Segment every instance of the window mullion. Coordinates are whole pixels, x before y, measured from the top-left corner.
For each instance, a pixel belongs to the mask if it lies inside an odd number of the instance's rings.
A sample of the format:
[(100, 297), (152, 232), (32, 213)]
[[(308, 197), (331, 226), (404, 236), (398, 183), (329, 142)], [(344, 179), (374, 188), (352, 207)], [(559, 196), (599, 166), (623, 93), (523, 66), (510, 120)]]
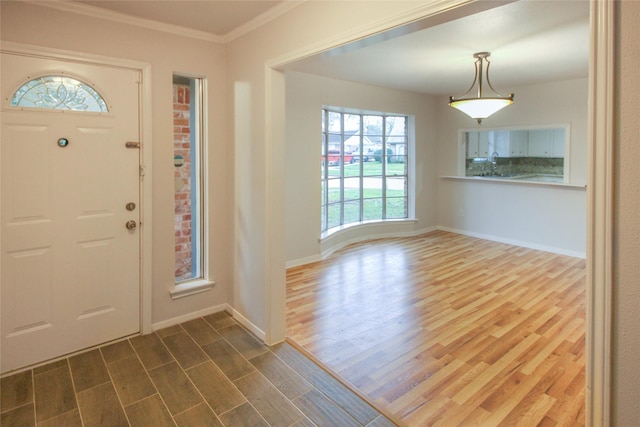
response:
[(359, 185), (360, 189), (359, 200), (359, 220), (362, 221), (364, 220), (364, 153), (364, 133), (363, 116), (361, 113), (359, 116), (359, 131), (360, 135), (359, 142), (359, 152), (360, 156), (359, 163)]
[(192, 138), (193, 160), (196, 170), (192, 175), (192, 181), (195, 186), (193, 193), (193, 205), (198, 212), (198, 215), (192, 215), (192, 229), (197, 231), (198, 237), (194, 243), (194, 251), (196, 255), (195, 259), (197, 264), (194, 269), (194, 277), (204, 277), (205, 271), (205, 258), (206, 252), (204, 247), (205, 237), (205, 225), (202, 219), (205, 218), (205, 206), (207, 202), (204, 185), (205, 169), (205, 161), (203, 140), (204, 136), (203, 127), (205, 122), (204, 111), (202, 104), (204, 97), (204, 85), (202, 79), (194, 79), (192, 82), (193, 92), (197, 94), (197, 98), (194, 102), (195, 104), (195, 110), (198, 118), (193, 125), (196, 131)]
[(388, 159), (387, 158), (387, 151), (386, 128), (386, 115), (381, 118), (383, 119), (382, 134), (382, 151), (381, 155), (382, 169), (382, 219), (387, 219), (386, 208), (387, 204), (386, 197), (387, 176), (386, 167)]
[(328, 129), (328, 110), (323, 110), (324, 129), (323, 134), (324, 138), (323, 143), (324, 146), (322, 151), (323, 155), (322, 162), (323, 167), (322, 172), (321, 184), (323, 187), (323, 197), (321, 209), (323, 214), (321, 228), (322, 231), (328, 229), (328, 190), (329, 192), (328, 183), (328, 164), (327, 166), (328, 140), (329, 136)]
[(345, 206), (344, 189), (345, 185), (344, 178), (344, 149), (345, 135), (344, 128), (345, 126), (344, 113), (340, 113), (341, 127), (340, 149), (339, 162), (340, 189), (340, 225), (344, 225), (344, 220), (345, 216), (344, 214)]
[(326, 201), (325, 205), (326, 207), (325, 224), (325, 229), (328, 229), (329, 225), (329, 202), (330, 198), (329, 179), (329, 169), (328, 156), (330, 132), (329, 127), (329, 113), (327, 110), (326, 117), (326, 125), (325, 130), (326, 134), (325, 149), (325, 180), (326, 184), (325, 189), (325, 195)]

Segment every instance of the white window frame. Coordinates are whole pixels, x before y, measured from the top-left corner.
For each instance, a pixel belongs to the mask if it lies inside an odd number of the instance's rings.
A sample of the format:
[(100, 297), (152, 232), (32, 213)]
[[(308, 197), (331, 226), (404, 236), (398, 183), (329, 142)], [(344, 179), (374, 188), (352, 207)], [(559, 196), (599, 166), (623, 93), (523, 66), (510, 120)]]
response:
[(174, 76), (186, 78), (193, 82), (191, 96), (195, 101), (195, 109), (192, 113), (193, 122), (191, 128), (191, 149), (195, 151), (195, 161), (192, 161), (192, 177), (196, 177), (192, 180), (192, 192), (198, 199), (197, 207), (191, 214), (197, 213), (199, 219), (192, 235), (197, 237), (194, 247), (196, 254), (193, 258), (198, 273), (195, 277), (182, 281), (176, 282), (170, 293), (172, 299), (177, 299), (212, 289), (215, 283), (210, 277), (208, 258), (209, 248), (208, 234), (209, 223), (207, 191), (208, 171), (206, 166), (208, 157), (207, 128), (207, 79), (201, 76), (195, 76), (183, 73), (174, 73)]
[[(340, 184), (340, 219), (339, 224), (330, 228), (328, 227), (329, 215), (329, 182), (328, 167), (321, 166), (322, 175), (321, 182), (325, 189), (321, 203), (321, 237), (326, 237), (335, 231), (356, 225), (390, 221), (401, 221), (410, 219), (413, 215), (412, 192), (413, 187), (412, 182), (413, 147), (412, 138), (413, 133), (412, 128), (414, 122), (410, 116), (397, 113), (359, 110), (355, 111), (339, 107), (323, 106), (322, 119), (326, 121), (329, 113), (340, 114), (341, 126), (340, 157), (341, 161), (339, 162), (340, 172), (339, 178)], [(366, 199), (362, 191), (359, 198), (360, 206), (359, 221), (345, 223), (344, 213), (345, 207), (344, 193), (345, 183), (344, 168), (345, 142), (348, 138), (344, 130), (344, 115), (356, 115), (360, 116), (359, 146), (362, 153), (364, 134), (363, 116), (379, 116), (383, 119), (382, 140), (382, 171), (380, 176), (382, 180), (382, 218), (366, 220), (364, 218), (363, 206)], [(401, 156), (406, 156), (404, 164), (406, 169), (404, 175), (386, 175), (387, 162), (383, 160), (387, 158), (387, 146), (386, 123), (387, 117), (403, 117), (405, 121), (405, 153)], [(387, 195), (386, 186), (387, 178), (403, 176), (405, 183), (405, 217), (387, 217)], [(324, 154), (329, 153), (329, 126), (325, 121), (323, 128), (323, 147), (322, 151), (323, 159), (322, 165), (328, 162), (329, 156)], [(360, 170), (360, 189), (364, 190), (363, 162), (359, 160)], [(399, 154), (391, 154), (396, 157)]]

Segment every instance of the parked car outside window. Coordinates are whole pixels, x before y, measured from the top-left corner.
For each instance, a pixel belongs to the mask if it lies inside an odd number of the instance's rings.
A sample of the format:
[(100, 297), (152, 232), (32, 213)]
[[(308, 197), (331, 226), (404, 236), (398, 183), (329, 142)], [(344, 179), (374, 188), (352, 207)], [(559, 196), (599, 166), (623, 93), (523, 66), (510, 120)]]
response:
[[(336, 149), (330, 149), (327, 154), (328, 166), (339, 166), (341, 162), (341, 151)], [(355, 162), (354, 157), (352, 153), (345, 153), (342, 157), (344, 158), (344, 162), (350, 164)]]

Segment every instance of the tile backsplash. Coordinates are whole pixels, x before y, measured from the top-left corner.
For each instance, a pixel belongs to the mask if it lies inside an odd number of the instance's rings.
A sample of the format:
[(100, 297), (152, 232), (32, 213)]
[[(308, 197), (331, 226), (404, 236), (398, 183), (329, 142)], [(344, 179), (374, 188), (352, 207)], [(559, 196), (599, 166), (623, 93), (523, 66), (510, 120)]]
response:
[(492, 164), (488, 159), (484, 158), (466, 159), (465, 176), (480, 176), (492, 174), (494, 172), (499, 175), (544, 175), (563, 176), (564, 172), (564, 158), (534, 157), (511, 157), (509, 158), (498, 158), (495, 167), (495, 172)]

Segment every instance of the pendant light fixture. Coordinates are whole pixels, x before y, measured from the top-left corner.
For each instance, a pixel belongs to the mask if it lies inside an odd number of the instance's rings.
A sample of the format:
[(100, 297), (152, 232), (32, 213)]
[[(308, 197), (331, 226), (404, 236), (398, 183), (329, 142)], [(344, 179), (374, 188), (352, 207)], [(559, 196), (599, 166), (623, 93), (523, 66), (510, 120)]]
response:
[[(473, 83), (467, 92), (459, 98), (450, 97), (449, 105), (463, 112), (472, 118), (477, 120), (478, 124), (484, 119), (505, 107), (514, 103), (514, 95), (513, 93), (506, 97), (499, 94), (492, 86), (489, 79), (489, 68), (490, 62), (488, 59), (490, 52), (479, 52), (472, 55), (475, 59), (475, 75)], [(495, 96), (484, 96), (483, 89), (483, 81), (484, 79)], [(467, 97), (472, 91), (477, 83), (477, 97)]]

